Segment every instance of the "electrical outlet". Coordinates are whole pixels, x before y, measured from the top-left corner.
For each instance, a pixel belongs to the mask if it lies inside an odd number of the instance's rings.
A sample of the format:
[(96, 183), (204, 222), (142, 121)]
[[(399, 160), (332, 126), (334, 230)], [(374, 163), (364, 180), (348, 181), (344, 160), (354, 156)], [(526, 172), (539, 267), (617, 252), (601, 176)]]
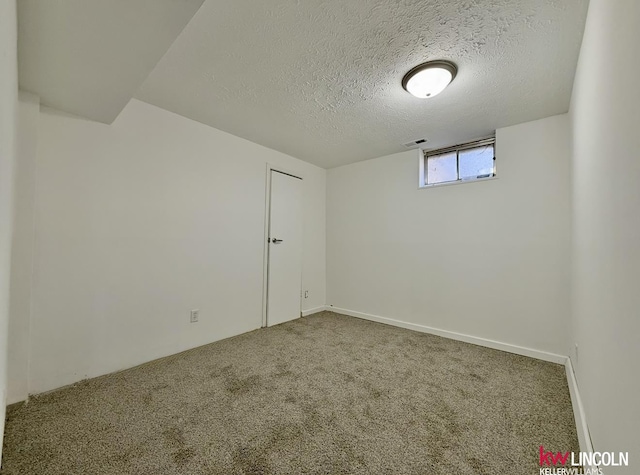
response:
[(310, 291), (306, 290), (304, 292), (304, 297), (306, 300), (309, 296), (309, 292)]
[(190, 313), (190, 321), (191, 323), (195, 323), (199, 321), (199, 309), (192, 309)]

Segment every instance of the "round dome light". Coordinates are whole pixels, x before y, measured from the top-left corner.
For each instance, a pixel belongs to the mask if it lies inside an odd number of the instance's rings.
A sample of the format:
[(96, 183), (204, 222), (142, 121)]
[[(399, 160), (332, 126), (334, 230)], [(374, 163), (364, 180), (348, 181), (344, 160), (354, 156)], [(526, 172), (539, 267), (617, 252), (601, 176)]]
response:
[(456, 65), (448, 61), (431, 61), (417, 66), (411, 69), (404, 77), (402, 81), (403, 88), (416, 97), (421, 98), (430, 98), (435, 96), (444, 90), (453, 80), (457, 73), (457, 69)]

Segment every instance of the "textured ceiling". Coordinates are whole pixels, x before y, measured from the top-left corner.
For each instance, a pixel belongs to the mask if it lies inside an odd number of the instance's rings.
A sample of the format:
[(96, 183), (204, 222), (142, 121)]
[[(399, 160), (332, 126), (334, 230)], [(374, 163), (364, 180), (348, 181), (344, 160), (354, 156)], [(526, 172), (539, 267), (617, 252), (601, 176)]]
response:
[(39, 95), (43, 104), (105, 123), (111, 123), (124, 107), (200, 6), (204, 0), (18, 0), (19, 36), (18, 40), (20, 88)]
[[(588, 0), (386, 0), (382, 1), (306, 0), (207, 0), (137, 92), (139, 99), (326, 168), (405, 150), (402, 144), (425, 137), (429, 148), (451, 145), (491, 134), (496, 128), (567, 112), (586, 14)], [(454, 82), (439, 96), (425, 100), (415, 99), (400, 87), (403, 74), (421, 61), (446, 58), (458, 64), (459, 72)]]

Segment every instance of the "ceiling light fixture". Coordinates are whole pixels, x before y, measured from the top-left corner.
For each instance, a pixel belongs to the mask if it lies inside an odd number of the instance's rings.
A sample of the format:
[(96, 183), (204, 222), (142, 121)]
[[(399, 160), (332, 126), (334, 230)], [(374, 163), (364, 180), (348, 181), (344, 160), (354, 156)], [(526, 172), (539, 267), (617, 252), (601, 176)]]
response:
[(432, 61), (421, 64), (411, 69), (404, 77), (402, 81), (402, 85), (404, 89), (416, 97), (421, 98), (430, 98), (435, 96), (444, 90), (453, 80), (457, 73), (457, 68), (455, 64), (448, 61), (441, 60), (437, 61)]

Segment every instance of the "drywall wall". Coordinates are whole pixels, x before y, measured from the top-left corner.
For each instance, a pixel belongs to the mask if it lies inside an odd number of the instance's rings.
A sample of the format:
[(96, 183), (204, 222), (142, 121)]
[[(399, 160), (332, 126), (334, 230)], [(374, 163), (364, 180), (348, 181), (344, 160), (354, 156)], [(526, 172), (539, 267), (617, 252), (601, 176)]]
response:
[(13, 224), (13, 201), (15, 146), (17, 130), (17, 99), (18, 95), (17, 76), (17, 43), (16, 8), (15, 0), (0, 0), (0, 460), (2, 450), (7, 392), (8, 323), (9, 319), (9, 301), (11, 254), (11, 244)]
[(327, 177), (327, 304), (353, 311), (470, 335), (557, 354), (567, 354), (570, 275), (570, 211), (568, 118), (565, 114), (498, 130), (496, 135), (497, 179), (418, 190), (418, 152), (410, 151), (329, 170)]
[(31, 305), (34, 238), (34, 213), (35, 171), (37, 155), (39, 112), (39, 97), (20, 91), (19, 96), (18, 111), (17, 160), (15, 168), (14, 219), (11, 263), (12, 261), (10, 287), (11, 291), (8, 351), (8, 384), (7, 405), (22, 400), (28, 392), (28, 383), (27, 379), (29, 356), (29, 336)]
[[(28, 386), (30, 393), (37, 393), (259, 328), (262, 317), (263, 264), (266, 163), (296, 173), (304, 178), (304, 227), (303, 288), (310, 292), (302, 308), (321, 307), (325, 301), (325, 170), (133, 99), (111, 126), (98, 123), (41, 107), (38, 134), (35, 201), (35, 236)], [(189, 310), (200, 309), (200, 322), (189, 324)]]
[(640, 392), (637, 364), (640, 359), (640, 293), (637, 286), (640, 281), (640, 163), (639, 159), (640, 149), (640, 91), (637, 84), (640, 68), (636, 58), (640, 35), (637, 24), (640, 13), (640, 3), (635, 0), (591, 0), (575, 83), (570, 113), (573, 137), (573, 332), (579, 351), (572, 355), (594, 449), (600, 451), (630, 451), (631, 468), (607, 468), (606, 473), (638, 473), (640, 449), (640, 434), (637, 429), (640, 418), (640, 409), (637, 403)]

